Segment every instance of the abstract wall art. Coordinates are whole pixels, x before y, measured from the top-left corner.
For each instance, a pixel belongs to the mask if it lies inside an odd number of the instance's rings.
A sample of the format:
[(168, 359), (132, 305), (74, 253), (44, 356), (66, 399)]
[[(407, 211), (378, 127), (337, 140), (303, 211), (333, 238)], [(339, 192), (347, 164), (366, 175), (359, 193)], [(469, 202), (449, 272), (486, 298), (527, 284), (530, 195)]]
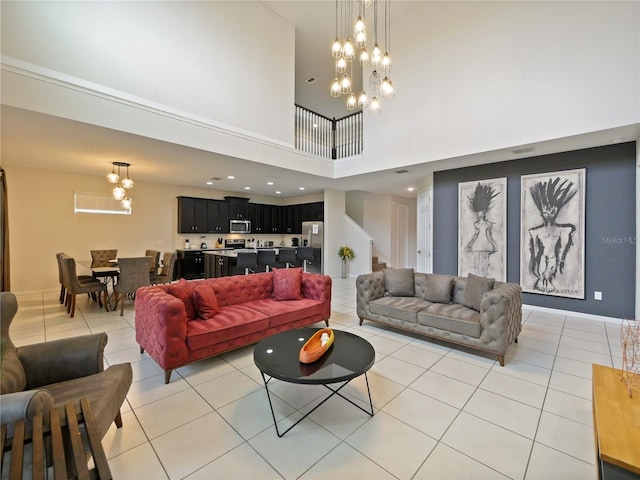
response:
[(507, 178), (500, 178), (458, 183), (458, 276), (466, 276), (470, 273), (480, 276), (494, 278), (500, 281), (506, 281), (506, 202)]
[(571, 170), (521, 176), (521, 223), (520, 282), (523, 292), (527, 292), (574, 298), (584, 298), (585, 201), (586, 169)]

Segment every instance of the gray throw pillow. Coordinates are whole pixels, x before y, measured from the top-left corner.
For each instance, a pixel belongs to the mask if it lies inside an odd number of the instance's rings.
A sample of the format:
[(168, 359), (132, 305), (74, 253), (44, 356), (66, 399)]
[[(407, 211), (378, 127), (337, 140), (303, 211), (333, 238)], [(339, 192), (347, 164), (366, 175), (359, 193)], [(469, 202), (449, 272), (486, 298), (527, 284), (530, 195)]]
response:
[(480, 277), (472, 274), (468, 274), (463, 299), (463, 305), (469, 308), (471, 308), (479, 312), (481, 308), (481, 300), (483, 295), (493, 289), (495, 281), (493, 278)]
[(452, 286), (454, 278), (452, 275), (434, 274), (426, 274), (426, 290), (423, 298), (428, 301), (435, 303), (442, 303), (447, 304), (451, 303), (452, 297)]
[(414, 272), (413, 268), (398, 269), (386, 268), (383, 271), (386, 294), (388, 296), (414, 296)]

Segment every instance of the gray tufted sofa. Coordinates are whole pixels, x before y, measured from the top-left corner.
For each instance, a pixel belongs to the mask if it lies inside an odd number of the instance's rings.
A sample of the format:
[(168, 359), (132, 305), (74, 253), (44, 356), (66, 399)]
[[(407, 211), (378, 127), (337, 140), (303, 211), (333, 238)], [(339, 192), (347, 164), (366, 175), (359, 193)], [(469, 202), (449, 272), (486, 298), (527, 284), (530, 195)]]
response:
[[(500, 365), (504, 366), (504, 355), (510, 344), (516, 341), (521, 330), (522, 310), (522, 288), (516, 284), (496, 281), (492, 289), (478, 297), (479, 311), (468, 307), (469, 302), (465, 295), (468, 278), (434, 274), (413, 273), (413, 296), (389, 295), (388, 289), (385, 285), (385, 272), (376, 272), (358, 276), (356, 281), (357, 293), (357, 311), (361, 326), (365, 319), (383, 323), (399, 328), (484, 351), (497, 354)], [(450, 291), (450, 302), (446, 302), (447, 287)], [(444, 303), (428, 301), (439, 297)]]

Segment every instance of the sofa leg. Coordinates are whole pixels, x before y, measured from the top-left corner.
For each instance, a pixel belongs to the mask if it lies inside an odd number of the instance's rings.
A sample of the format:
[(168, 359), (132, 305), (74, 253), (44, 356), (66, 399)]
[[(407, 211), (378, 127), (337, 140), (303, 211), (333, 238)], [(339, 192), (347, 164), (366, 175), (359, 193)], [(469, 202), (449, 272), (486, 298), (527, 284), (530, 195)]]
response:
[(144, 353), (144, 349), (141, 345), (139, 348), (140, 352), (140, 354), (143, 354)]
[(326, 328), (327, 327), (329, 327), (329, 319), (325, 319)]
[(170, 378), (172, 371), (172, 369), (167, 369), (169, 370), (165, 370), (165, 384), (168, 384), (170, 382)]
[(121, 412), (119, 411), (116, 416), (114, 420), (115, 423), (117, 428), (122, 428), (123, 424), (122, 421)]
[(364, 319), (365, 318), (359, 318), (359, 325), (362, 326)]
[(516, 343), (518, 343), (518, 338), (516, 337), (514, 341)]
[(498, 356), (497, 354), (497, 358), (500, 364), (500, 366), (504, 366), (504, 355), (499, 354)]

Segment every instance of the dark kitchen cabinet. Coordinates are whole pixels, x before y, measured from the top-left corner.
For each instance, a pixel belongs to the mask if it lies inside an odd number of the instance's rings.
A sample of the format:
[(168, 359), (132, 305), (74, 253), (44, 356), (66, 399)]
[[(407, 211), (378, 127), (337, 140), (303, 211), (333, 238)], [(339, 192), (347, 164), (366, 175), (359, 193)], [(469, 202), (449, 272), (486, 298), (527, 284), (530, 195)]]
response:
[(207, 232), (216, 234), (229, 233), (229, 206), (226, 201), (216, 200), (208, 200), (208, 214), (207, 212), (208, 227)]
[(283, 227), (283, 233), (290, 234), (297, 234), (301, 233), (301, 226), (302, 222), (301, 217), (301, 210), (300, 205), (292, 205), (285, 207), (282, 217)]
[(259, 204), (253, 204), (249, 203), (249, 219), (251, 222), (251, 232), (257, 234), (266, 233), (266, 213), (265, 215), (267, 205)]
[(204, 199), (189, 197), (178, 197), (178, 233), (207, 233), (208, 226), (207, 223), (208, 208), (207, 204), (208, 200)]
[(178, 271), (178, 277), (189, 280), (193, 279), (204, 278), (204, 253), (201, 251), (178, 250), (178, 257), (177, 261)]
[(268, 229), (266, 233), (276, 234), (283, 233), (282, 216), (285, 207), (276, 205), (267, 205), (269, 214), (268, 215)]
[(307, 220), (316, 221), (324, 221), (324, 202), (317, 202), (309, 204), (310, 208), (310, 216), (312, 217)]
[(227, 202), (229, 207), (229, 218), (234, 219), (247, 220), (249, 217), (249, 198), (232, 197), (228, 196), (224, 198)]

